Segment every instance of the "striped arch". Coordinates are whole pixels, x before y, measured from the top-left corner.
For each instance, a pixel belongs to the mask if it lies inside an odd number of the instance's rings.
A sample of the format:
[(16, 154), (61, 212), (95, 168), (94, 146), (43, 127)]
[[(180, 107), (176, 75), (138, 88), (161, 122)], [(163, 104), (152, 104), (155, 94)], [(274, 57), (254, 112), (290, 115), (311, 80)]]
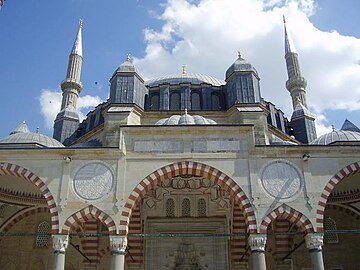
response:
[(66, 220), (62, 229), (62, 233), (67, 235), (70, 231), (72, 229), (76, 230), (77, 227), (81, 225), (82, 222), (85, 222), (92, 218), (94, 218), (98, 220), (108, 228), (109, 232), (109, 234), (116, 234), (116, 225), (112, 218), (108, 215), (91, 204), (90, 206), (84, 208), (73, 214)]
[(27, 217), (42, 213), (48, 213), (50, 214), (48, 207), (42, 207), (37, 206), (33, 207), (28, 207), (20, 210), (13, 215), (6, 221), (3, 224), (0, 228), (0, 232), (5, 233), (6, 233), (13, 227), (22, 220)]
[(326, 185), (322, 193), (319, 201), (317, 210), (316, 215), (316, 221), (317, 231), (319, 232), (323, 232), (324, 230), (323, 224), (324, 220), (324, 214), (327, 201), (332, 191), (338, 183), (347, 177), (356, 174), (360, 172), (360, 164), (359, 162), (355, 162), (345, 167), (335, 174)]
[(0, 175), (8, 175), (18, 177), (29, 181), (39, 188), (40, 191), (44, 197), (47, 203), (51, 217), (51, 228), (53, 233), (59, 232), (59, 216), (54, 198), (50, 191), (44, 182), (37, 176), (29, 170), (20, 166), (14, 164), (6, 163), (1, 162), (0, 165)]
[(314, 230), (313, 226), (311, 222), (306, 216), (287, 205), (283, 204), (274, 210), (265, 217), (262, 222), (260, 226), (260, 233), (267, 233), (267, 229), (270, 223), (280, 216), (284, 219), (285, 219), (293, 223), (305, 233), (314, 232)]
[(248, 233), (255, 233), (257, 229), (255, 214), (251, 204), (245, 193), (243, 191), (232, 179), (222, 172), (210, 166), (200, 163), (189, 161), (184, 161), (165, 166), (157, 170), (146, 177), (137, 185), (131, 193), (124, 206), (124, 209), (121, 215), (119, 234), (127, 234), (130, 217), (137, 203), (145, 194), (159, 183), (165, 179), (181, 175), (191, 175), (205, 177), (226, 190), (235, 200), (235, 202), (239, 204), (245, 216), (245, 220), (248, 227)]

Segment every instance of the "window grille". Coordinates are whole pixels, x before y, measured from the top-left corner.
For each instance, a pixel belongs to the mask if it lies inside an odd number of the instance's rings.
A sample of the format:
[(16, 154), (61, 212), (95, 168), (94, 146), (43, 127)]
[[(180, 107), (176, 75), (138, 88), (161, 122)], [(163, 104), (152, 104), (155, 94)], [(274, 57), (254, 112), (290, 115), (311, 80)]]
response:
[(49, 236), (50, 229), (50, 225), (48, 222), (44, 221), (38, 225), (36, 237), (35, 246), (41, 248), (43, 248), (48, 247), (50, 235)]
[(167, 199), (166, 204), (166, 217), (174, 217), (175, 215), (175, 204), (174, 200), (170, 198), (171, 199)]
[(201, 217), (206, 217), (206, 203), (205, 199), (202, 198), (198, 200), (198, 216)]
[(183, 198), (182, 205), (182, 216), (185, 217), (190, 217), (191, 210), (190, 207), (190, 200), (186, 198), (184, 200)]
[(338, 234), (335, 232), (328, 232), (331, 231), (336, 231), (337, 229), (336, 223), (333, 219), (329, 218), (326, 218), (324, 222), (325, 235), (324, 236), (326, 242), (330, 244), (339, 243)]

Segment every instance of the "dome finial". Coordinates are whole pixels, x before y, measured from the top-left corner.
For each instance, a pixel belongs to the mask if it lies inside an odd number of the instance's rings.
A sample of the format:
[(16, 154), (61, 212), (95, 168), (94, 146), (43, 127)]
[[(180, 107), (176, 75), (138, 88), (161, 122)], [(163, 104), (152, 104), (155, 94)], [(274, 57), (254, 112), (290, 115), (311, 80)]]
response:
[(126, 60), (127, 62), (131, 62), (131, 54), (127, 54)]
[(182, 65), (182, 74), (185, 75), (187, 74), (186, 66), (187, 67), (184, 63), (184, 65)]
[(238, 59), (241, 59), (241, 53), (242, 52), (238, 51)]
[(331, 125), (332, 129), (332, 131), (335, 131), (335, 126), (333, 125)]
[(286, 19), (284, 14), (283, 17), (283, 23), (286, 24)]
[(185, 115), (189, 114), (188, 113), (188, 111), (186, 107), (185, 109), (184, 112), (185, 110)]
[(82, 28), (83, 28), (83, 19), (80, 19), (79, 22), (79, 27)]

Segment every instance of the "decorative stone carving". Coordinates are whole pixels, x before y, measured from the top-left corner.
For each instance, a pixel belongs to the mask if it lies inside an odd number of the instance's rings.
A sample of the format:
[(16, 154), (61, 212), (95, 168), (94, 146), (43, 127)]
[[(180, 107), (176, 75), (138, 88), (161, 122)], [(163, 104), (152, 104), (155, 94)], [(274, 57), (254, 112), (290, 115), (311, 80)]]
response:
[(87, 164), (81, 167), (76, 173), (74, 177), (73, 184), (74, 190), (78, 196), (86, 200), (97, 200), (102, 198), (110, 193), (113, 187), (114, 179), (114, 175), (110, 167), (106, 164), (100, 161), (96, 161)]
[(69, 236), (67, 235), (52, 235), (53, 245), (53, 249), (54, 247), (55, 252), (65, 253), (65, 251), (68, 246), (69, 240)]
[(304, 185), (304, 180), (301, 171), (292, 163), (288, 161), (284, 160), (274, 160), (267, 163), (261, 171), (260, 178), (262, 186), (266, 192), (268, 194), (272, 197), (282, 201), (290, 201), (296, 199), (297, 195), (299, 195)]
[(248, 241), (251, 251), (257, 251), (264, 252), (265, 250), (265, 249), (267, 238), (266, 234), (250, 234), (248, 238)]
[(110, 243), (111, 251), (112, 253), (121, 254), (125, 254), (127, 246), (127, 240), (126, 236), (117, 235), (113, 235), (111, 236), (110, 237)]
[(323, 243), (323, 239), (324, 235), (321, 233), (308, 233), (305, 237), (306, 247), (310, 250), (322, 250)]

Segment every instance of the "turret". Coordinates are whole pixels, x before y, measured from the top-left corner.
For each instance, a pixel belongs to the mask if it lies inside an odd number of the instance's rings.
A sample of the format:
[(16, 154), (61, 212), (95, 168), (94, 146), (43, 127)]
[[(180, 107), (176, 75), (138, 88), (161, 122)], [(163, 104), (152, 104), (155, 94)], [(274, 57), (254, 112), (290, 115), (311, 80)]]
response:
[(55, 120), (54, 127), (54, 132), (53, 137), (62, 143), (66, 144), (66, 140), (75, 132), (78, 127), (79, 123), (79, 118), (78, 114), (76, 110), (77, 100), (82, 89), (81, 76), (82, 62), (83, 58), (82, 53), (82, 28), (83, 24), (82, 20), (80, 20), (78, 32), (71, 52), (69, 56), (68, 66), (65, 80), (61, 82), (62, 96), (62, 100), (61, 109)]
[(287, 66), (288, 79), (286, 83), (286, 87), (290, 93), (292, 99), (293, 111), (294, 109), (291, 119), (290, 125), (293, 129), (295, 138), (302, 143), (308, 144), (316, 138), (315, 118), (313, 114), (309, 111), (306, 98), (306, 90), (307, 82), (305, 78), (301, 76), (301, 73), (298, 56), (295, 46), (287, 30), (285, 16), (284, 19), (285, 48), (286, 68)]
[(256, 70), (252, 65), (243, 58), (239, 52), (238, 59), (230, 66), (226, 72), (226, 92), (227, 108), (229, 108), (235, 104), (252, 103), (258, 103), (261, 101), (260, 86), (259, 81), (260, 79)]
[(110, 89), (110, 97), (109, 99), (110, 103), (119, 103), (123, 104), (130, 103), (135, 104), (144, 109), (145, 97), (148, 91), (144, 84), (144, 81), (140, 75), (131, 61), (130, 55), (128, 55), (125, 62), (120, 65), (114, 73), (110, 81), (111, 84)]

